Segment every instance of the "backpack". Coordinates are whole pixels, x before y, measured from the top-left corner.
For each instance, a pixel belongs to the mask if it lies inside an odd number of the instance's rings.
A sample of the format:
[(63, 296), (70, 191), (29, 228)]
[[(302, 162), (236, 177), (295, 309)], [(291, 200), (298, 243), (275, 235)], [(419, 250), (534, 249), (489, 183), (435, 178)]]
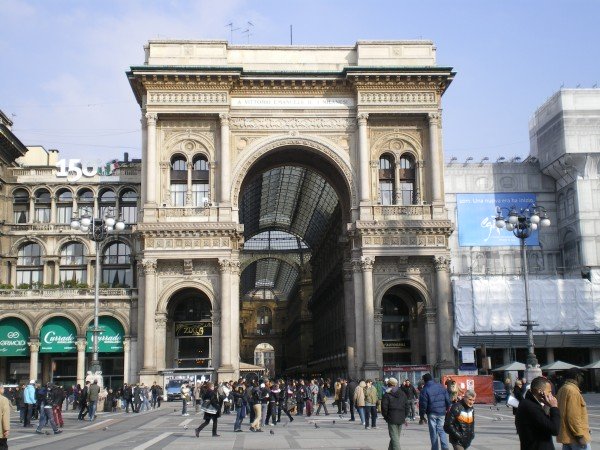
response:
[(44, 398), (44, 401), (45, 405), (52, 406), (54, 406), (54, 397), (53, 393), (51, 389), (47, 388), (46, 391)]

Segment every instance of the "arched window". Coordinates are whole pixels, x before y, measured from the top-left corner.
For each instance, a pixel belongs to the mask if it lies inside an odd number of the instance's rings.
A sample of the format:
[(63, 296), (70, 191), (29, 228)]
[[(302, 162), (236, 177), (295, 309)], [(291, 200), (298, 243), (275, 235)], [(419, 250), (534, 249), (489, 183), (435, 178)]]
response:
[(114, 217), (116, 214), (116, 193), (112, 190), (108, 189), (104, 190), (100, 193), (99, 200), (100, 216), (98, 217), (104, 218), (109, 213)]
[(576, 234), (573, 231), (569, 230), (564, 234), (563, 241), (563, 257), (564, 267), (568, 269), (574, 268), (579, 266), (580, 262), (579, 245)]
[(122, 242), (117, 241), (108, 245), (104, 250), (101, 267), (102, 271), (101, 281), (111, 287), (133, 287), (133, 274), (131, 262), (131, 251), (130, 246)]
[(399, 172), (400, 194), (399, 203), (402, 205), (410, 205), (415, 203), (415, 166), (414, 159), (411, 155), (405, 154), (401, 156), (399, 163), (400, 168)]
[(209, 202), (209, 170), (208, 161), (203, 155), (196, 155), (193, 160), (192, 181), (192, 204), (195, 206), (203, 206)]
[(171, 160), (170, 182), (171, 202), (171, 206), (184, 206), (186, 201), (187, 187), (187, 161), (182, 155), (174, 155)]
[(389, 205), (393, 204), (394, 192), (394, 166), (392, 157), (388, 155), (382, 155), (379, 160), (379, 191), (380, 197), (378, 202), (382, 205)]
[(272, 328), (272, 313), (270, 309), (265, 306), (261, 306), (257, 311), (256, 330), (257, 334), (262, 335), (266, 335), (271, 334)]
[(60, 282), (63, 283), (67, 282), (82, 283), (87, 283), (87, 268), (85, 260), (85, 246), (79, 242), (71, 242), (66, 244), (61, 248), (60, 255)]
[(46, 189), (38, 189), (35, 193), (35, 221), (42, 223), (50, 223), (51, 207), (51, 197), (50, 192)]
[(383, 316), (382, 323), (382, 337), (383, 341), (394, 341), (395, 345), (400, 348), (410, 348), (410, 343), (409, 308), (403, 299), (395, 295), (385, 295), (382, 301)]
[(558, 218), (563, 220), (566, 216), (566, 206), (565, 195), (561, 193), (558, 197)]
[(77, 200), (79, 217), (81, 217), (85, 214), (91, 215), (93, 214), (94, 200), (94, 195), (91, 189), (85, 188), (78, 191), (78, 198)]
[(119, 199), (120, 215), (121, 219), (127, 224), (135, 224), (137, 221), (137, 213), (138, 209), (137, 205), (138, 195), (133, 189), (128, 189), (121, 192)]
[(73, 215), (73, 196), (72, 192), (68, 189), (62, 189), (57, 192), (57, 223), (62, 224), (66, 224), (70, 223)]
[(24, 284), (31, 285), (35, 283), (40, 284), (43, 282), (43, 266), (41, 257), (42, 253), (41, 247), (39, 244), (30, 242), (21, 246), (18, 252), (17, 265), (17, 275), (16, 286), (22, 285)]
[(576, 210), (575, 205), (575, 192), (573, 189), (569, 189), (566, 195), (566, 213), (565, 218), (567, 218), (574, 215)]
[(24, 189), (18, 189), (13, 192), (13, 219), (14, 223), (29, 223), (29, 193)]

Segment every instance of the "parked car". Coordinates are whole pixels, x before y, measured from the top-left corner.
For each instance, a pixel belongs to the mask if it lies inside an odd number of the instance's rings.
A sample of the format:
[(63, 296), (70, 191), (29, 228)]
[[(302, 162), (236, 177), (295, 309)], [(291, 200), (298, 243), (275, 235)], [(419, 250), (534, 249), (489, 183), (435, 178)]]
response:
[(190, 380), (179, 380), (171, 380), (167, 383), (165, 391), (166, 391), (167, 401), (181, 400), (181, 386), (185, 383), (190, 383)]
[(506, 401), (508, 397), (508, 393), (505, 388), (504, 383), (501, 381), (493, 381), (493, 387), (495, 399), (496, 403), (500, 402), (504, 402)]

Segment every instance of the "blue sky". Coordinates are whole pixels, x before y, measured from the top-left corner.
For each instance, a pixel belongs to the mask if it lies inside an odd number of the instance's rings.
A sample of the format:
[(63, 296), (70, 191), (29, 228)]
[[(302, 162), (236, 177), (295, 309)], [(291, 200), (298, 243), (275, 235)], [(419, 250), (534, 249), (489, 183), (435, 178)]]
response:
[[(114, 158), (126, 151), (135, 157), (140, 155), (140, 112), (125, 76), (129, 66), (143, 63), (143, 44), (153, 38), (230, 39), (229, 21), (244, 29), (248, 21), (253, 23), (250, 44), (289, 44), (289, 25), (294, 27), (294, 44), (327, 45), (352, 45), (358, 40), (377, 40), (429, 39), (435, 41), (439, 65), (452, 66), (458, 74), (443, 99), (445, 159), (455, 156), (462, 160), (468, 157), (526, 156), (529, 150), (528, 121), (536, 109), (561, 87), (591, 87), (600, 80), (599, 37), (600, 1), (593, 0), (415, 1), (293, 0), (279, 1), (243, 0), (197, 1), (109, 0), (83, 1), (51, 0), (27, 1), (0, 0), (0, 107), (14, 122), (13, 131), (25, 144), (56, 148), (67, 158)], [(247, 39), (238, 32), (233, 33), (233, 44), (247, 43)]]

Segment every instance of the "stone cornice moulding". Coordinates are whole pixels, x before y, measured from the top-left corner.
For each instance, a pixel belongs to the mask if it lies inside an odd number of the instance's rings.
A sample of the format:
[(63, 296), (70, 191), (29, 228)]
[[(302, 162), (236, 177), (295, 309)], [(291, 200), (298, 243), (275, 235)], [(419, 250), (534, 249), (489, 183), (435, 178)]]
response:
[(387, 91), (370, 91), (366, 92), (358, 92), (358, 105), (422, 105), (433, 106), (437, 105), (437, 100), (435, 91), (403, 91), (399, 92)]
[(230, 126), (232, 130), (294, 130), (305, 129), (309, 130), (330, 131), (333, 129), (344, 131), (353, 131), (356, 127), (356, 121), (351, 118), (319, 117), (232, 117), (230, 121)]
[(147, 95), (147, 106), (170, 105), (228, 105), (229, 99), (227, 91), (204, 91), (170, 90), (160, 91), (150, 90)]
[(233, 222), (200, 222), (190, 223), (183, 222), (179, 223), (138, 223), (135, 227), (135, 231), (140, 232), (149, 232), (154, 231), (158, 232), (163, 231), (177, 231), (175, 230), (184, 231), (230, 231), (243, 233), (243, 225)]

